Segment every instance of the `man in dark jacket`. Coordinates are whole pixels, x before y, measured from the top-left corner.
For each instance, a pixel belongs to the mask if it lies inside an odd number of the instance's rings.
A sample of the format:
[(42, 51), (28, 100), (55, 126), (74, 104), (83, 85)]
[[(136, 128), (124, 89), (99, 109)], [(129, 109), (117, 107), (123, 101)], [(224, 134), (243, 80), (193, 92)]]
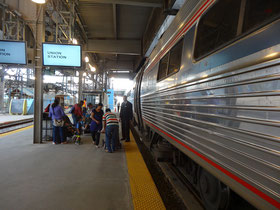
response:
[(130, 128), (130, 122), (132, 119), (133, 118), (132, 105), (128, 100), (127, 102), (127, 96), (123, 96), (123, 102), (121, 106), (120, 116), (122, 129), (122, 137), (124, 137), (120, 140), (126, 140), (126, 142), (129, 142), (130, 140), (129, 130)]

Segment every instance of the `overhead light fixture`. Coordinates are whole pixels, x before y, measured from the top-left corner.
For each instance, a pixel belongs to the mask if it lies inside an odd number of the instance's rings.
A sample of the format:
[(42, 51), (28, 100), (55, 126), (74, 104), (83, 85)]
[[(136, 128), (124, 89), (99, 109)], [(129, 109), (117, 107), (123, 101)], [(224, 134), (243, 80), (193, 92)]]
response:
[(265, 58), (269, 58), (277, 56), (279, 53), (280, 52), (275, 52), (271, 53), (265, 56)]
[(88, 63), (89, 61), (89, 59), (86, 55), (85, 60), (85, 62)]
[(114, 73), (130, 73), (130, 71), (114, 71)]
[(39, 4), (45, 4), (46, 2), (46, 0), (32, 0), (32, 2)]
[(77, 39), (73, 38), (72, 41), (73, 44), (78, 44), (78, 43)]
[(94, 72), (96, 71), (96, 67), (95, 67), (90, 64), (89, 65), (90, 69), (93, 73)]

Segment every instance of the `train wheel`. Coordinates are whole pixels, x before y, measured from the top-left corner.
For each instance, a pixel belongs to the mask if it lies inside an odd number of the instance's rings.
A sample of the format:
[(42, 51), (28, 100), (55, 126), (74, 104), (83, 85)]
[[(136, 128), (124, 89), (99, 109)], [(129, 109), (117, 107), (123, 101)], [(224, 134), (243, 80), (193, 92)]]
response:
[(199, 187), (201, 198), (204, 203), (206, 209), (209, 210), (221, 210), (221, 209), (225, 210), (227, 209), (229, 205), (230, 195), (230, 189), (216, 178), (205, 170), (201, 168), (200, 167), (199, 176)]
[(189, 181), (195, 186), (197, 183), (197, 176), (196, 176), (197, 174), (198, 166), (192, 159), (188, 158), (186, 160), (186, 172), (188, 176)]

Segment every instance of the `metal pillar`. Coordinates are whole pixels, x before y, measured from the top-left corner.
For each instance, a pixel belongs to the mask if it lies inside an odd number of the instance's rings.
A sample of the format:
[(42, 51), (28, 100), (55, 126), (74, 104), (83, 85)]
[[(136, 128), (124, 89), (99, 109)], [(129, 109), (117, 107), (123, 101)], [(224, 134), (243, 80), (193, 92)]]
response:
[(20, 86), (21, 86), (20, 99), (24, 98), (23, 97), (23, 76), (20, 76), (21, 80)]
[(106, 71), (105, 70), (104, 75), (105, 73), (104, 78), (105, 76), (104, 81), (104, 89), (105, 93), (107, 93), (108, 81), (108, 72)]
[(42, 127), (43, 105), (43, 81), (42, 60), (42, 42), (44, 42), (45, 38), (45, 31), (44, 22), (45, 10), (44, 5), (38, 5), (37, 8), (37, 17), (35, 29), (36, 52), (35, 53), (36, 57), (35, 58), (35, 74), (34, 103), (35, 101), (34, 110), (34, 128), (33, 143), (42, 143)]
[(83, 95), (82, 97), (83, 82), (83, 71), (79, 71), (79, 77), (78, 92), (78, 103), (81, 99), (82, 100)]
[(4, 76), (1, 76), (0, 74), (0, 112), (4, 112)]

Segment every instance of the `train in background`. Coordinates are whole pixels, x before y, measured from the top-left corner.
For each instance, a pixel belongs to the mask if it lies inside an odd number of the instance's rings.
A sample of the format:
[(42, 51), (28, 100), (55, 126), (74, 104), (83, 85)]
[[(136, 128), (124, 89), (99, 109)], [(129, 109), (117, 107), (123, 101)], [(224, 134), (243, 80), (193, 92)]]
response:
[(233, 191), (259, 209), (280, 209), (280, 30), (280, 0), (188, 0), (180, 10), (172, 23), (163, 36), (142, 68), (134, 79), (134, 85), (128, 94), (129, 99), (133, 104), (135, 122), (141, 131), (149, 136), (151, 148), (158, 149), (159, 157), (171, 160), (184, 174), (199, 193), (206, 209), (228, 209)]

